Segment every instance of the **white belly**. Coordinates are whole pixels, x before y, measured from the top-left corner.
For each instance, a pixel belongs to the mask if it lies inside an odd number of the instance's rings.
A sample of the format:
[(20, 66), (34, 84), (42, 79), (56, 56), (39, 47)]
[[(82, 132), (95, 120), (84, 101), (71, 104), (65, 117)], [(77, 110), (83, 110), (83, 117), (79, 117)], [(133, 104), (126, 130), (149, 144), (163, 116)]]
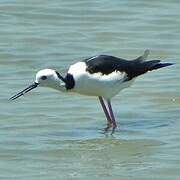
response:
[[(101, 96), (107, 99), (109, 99), (116, 95), (120, 91), (125, 88), (129, 87), (133, 82), (134, 80), (124, 82), (126, 75), (125, 73), (117, 72), (117, 71), (112, 73), (108, 75), (103, 75), (100, 73), (91, 74), (86, 71), (86, 66), (84, 62), (80, 62), (70, 67), (70, 68), (68, 72), (69, 73), (73, 75), (75, 82), (75, 87), (70, 91), (85, 95), (92, 96)], [(78, 66), (78, 70), (77, 72), (77, 68)]]
[(109, 83), (100, 81), (88, 81), (89, 82), (83, 81), (83, 85), (79, 85), (82, 84), (82, 80), (81, 82), (76, 84), (74, 90), (73, 88), (73, 92), (74, 92), (85, 95), (92, 96), (101, 96), (107, 99), (109, 99), (116, 95), (117, 94), (123, 89), (129, 87), (132, 83), (132, 79), (131, 81), (117, 84), (116, 85), (116, 81), (113, 85), (113, 83)]

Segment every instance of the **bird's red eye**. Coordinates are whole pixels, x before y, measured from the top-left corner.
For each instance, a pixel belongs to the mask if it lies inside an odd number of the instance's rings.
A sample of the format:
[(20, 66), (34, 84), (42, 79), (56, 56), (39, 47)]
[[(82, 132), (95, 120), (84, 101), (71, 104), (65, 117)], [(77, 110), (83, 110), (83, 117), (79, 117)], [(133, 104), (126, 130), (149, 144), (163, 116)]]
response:
[(43, 80), (47, 79), (47, 76), (42, 76), (41, 79)]

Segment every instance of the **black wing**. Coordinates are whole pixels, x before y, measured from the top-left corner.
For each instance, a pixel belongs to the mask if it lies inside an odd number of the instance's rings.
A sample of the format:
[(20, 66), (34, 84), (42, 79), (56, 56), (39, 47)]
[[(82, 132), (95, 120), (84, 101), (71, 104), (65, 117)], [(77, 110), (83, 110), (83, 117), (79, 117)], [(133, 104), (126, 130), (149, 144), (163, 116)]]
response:
[(105, 55), (100, 55), (98, 56), (93, 57), (86, 59), (85, 58), (85, 62), (87, 66), (87, 68), (86, 70), (90, 73), (96, 73), (100, 72), (107, 75), (115, 71), (117, 71), (126, 72), (126, 71), (130, 64), (130, 61), (124, 60), (126, 59), (121, 59), (113, 56)]
[[(127, 74), (128, 80), (132, 79), (132, 78), (137, 76), (138, 74), (138, 72), (134, 70), (136, 69), (132, 62), (134, 61), (131, 61), (120, 58), (114, 57), (115, 56), (104, 55), (100, 55), (98, 56), (92, 57), (85, 60), (85, 62), (87, 66), (86, 71), (88, 71), (90, 73), (96, 73), (100, 72), (100, 73), (108, 75), (109, 74), (115, 71), (125, 72)], [(141, 62), (140, 61), (136, 59), (137, 62)]]
[(90, 73), (97, 73), (99, 72), (107, 75), (115, 71), (125, 72), (127, 74), (128, 80), (129, 80), (140, 75), (152, 70), (167, 66), (171, 65), (171, 63), (160, 63), (160, 60), (157, 60), (145, 61), (149, 53), (149, 52), (147, 49), (144, 53), (144, 55), (137, 58), (133, 60), (126, 60), (121, 58), (113, 57), (115, 56), (103, 55), (95, 56), (84, 60), (87, 66), (86, 71), (88, 71)]

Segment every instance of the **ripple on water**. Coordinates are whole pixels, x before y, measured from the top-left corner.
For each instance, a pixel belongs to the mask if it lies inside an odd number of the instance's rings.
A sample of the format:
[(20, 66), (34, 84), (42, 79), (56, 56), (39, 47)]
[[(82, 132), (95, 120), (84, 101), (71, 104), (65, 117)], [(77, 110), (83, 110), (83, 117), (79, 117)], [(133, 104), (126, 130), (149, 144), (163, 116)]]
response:
[[(33, 0), (29, 1), (20, 0), (8, 1), (1, 0), (0, 13), (0, 65), (1, 69), (0, 122), (0, 179), (14, 179), (23, 180), (41, 179), (45, 180), (60, 179), (120, 179), (169, 179), (179, 179), (179, 138), (180, 134), (179, 127), (179, 104), (180, 100), (179, 71), (180, 48), (179, 34), (180, 24), (178, 0), (168, 1), (147, 1), (141, 0), (127, 1), (109, 0), (95, 1), (50, 1), (46, 0), (40, 1)], [(97, 54), (110, 54), (129, 59), (139, 56), (143, 53), (144, 49), (151, 49), (149, 59), (161, 59), (176, 63), (175, 65), (155, 72), (151, 72), (139, 78), (131, 88), (123, 91), (112, 101), (119, 127), (113, 137), (109, 135), (104, 135), (102, 130), (106, 122), (97, 98), (70, 95), (66, 95), (44, 88), (40, 88), (14, 102), (7, 101), (11, 96), (34, 81), (35, 73), (40, 69), (49, 67), (57, 70), (63, 74), (67, 72), (67, 67), (78, 60)]]

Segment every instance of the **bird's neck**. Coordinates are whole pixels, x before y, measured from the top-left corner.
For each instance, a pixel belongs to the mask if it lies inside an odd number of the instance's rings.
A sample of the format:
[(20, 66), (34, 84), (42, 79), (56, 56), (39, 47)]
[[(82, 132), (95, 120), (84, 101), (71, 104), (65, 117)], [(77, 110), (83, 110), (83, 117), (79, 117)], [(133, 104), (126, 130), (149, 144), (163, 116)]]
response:
[(59, 72), (55, 71), (59, 80), (61, 80), (65, 85), (66, 90), (70, 90), (71, 89), (75, 86), (75, 82), (74, 79), (72, 75), (68, 73), (67, 74), (65, 78), (62, 76), (61, 76)]
[(68, 73), (64, 79), (65, 79), (65, 86), (67, 90), (73, 89), (75, 85), (75, 81), (73, 75), (72, 75)]
[(59, 78), (57, 79), (52, 83), (50, 83), (47, 85), (45, 85), (51, 88), (55, 89), (62, 92), (68, 92), (68, 91), (73, 89), (75, 85), (75, 82), (73, 76), (71, 74), (67, 74), (65, 77), (65, 78), (61, 76), (61, 78), (57, 77)]

